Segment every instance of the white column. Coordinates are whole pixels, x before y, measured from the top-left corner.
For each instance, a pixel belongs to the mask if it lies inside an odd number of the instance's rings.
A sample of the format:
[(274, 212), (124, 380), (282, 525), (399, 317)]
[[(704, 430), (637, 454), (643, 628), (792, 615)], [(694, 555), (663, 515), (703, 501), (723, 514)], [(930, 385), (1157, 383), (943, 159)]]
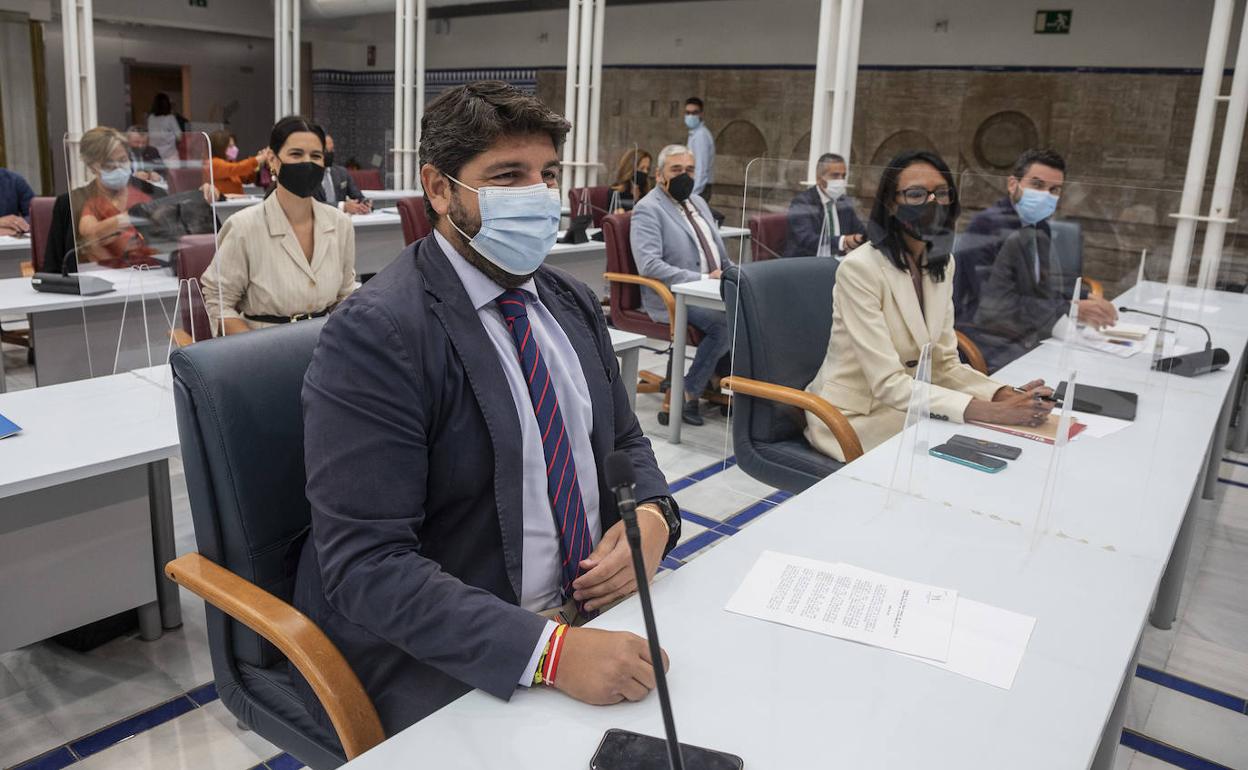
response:
[(301, 43), (301, 10), (302, 0), (290, 0), (290, 40), (289, 44), (290, 78), (290, 114), (301, 114), (301, 72), (302, 68)]
[[(569, 0), (569, 18), (567, 38), (567, 52), (565, 76), (565, 97), (564, 118), (575, 123), (577, 98), (577, 75), (579, 56), (579, 36), (581, 0)], [(561, 185), (561, 190), (565, 205), (568, 199), (568, 191), (573, 187), (575, 180), (575, 161), (577, 161), (574, 137), (565, 141)]]
[(1170, 283), (1186, 284), (1211, 144), (1218, 95), (1223, 77), (1223, 72), (1235, 0), (1215, 0), (1213, 10), (1183, 190), (1170, 263), (1168, 279)]
[(835, 67), (835, 48), (833, 44), (836, 34), (837, 21), (841, 0), (821, 0), (820, 14), (817, 40), (818, 44), (813, 98), (811, 128), (809, 147), (808, 168), (806, 179), (807, 183), (813, 184), (815, 178), (817, 158), (825, 151), (824, 138), (827, 134), (830, 110), (830, 91), (829, 86)]
[[(85, 131), (97, 125), (94, 45), (92, 0), (62, 0), (61, 5), (67, 116), (67, 133), (77, 138)], [(70, 186), (75, 187), (85, 182), (85, 169), (74, 152), (69, 164)]]
[(573, 121), (575, 146), (574, 186), (580, 188), (586, 185), (586, 161), (588, 157), (588, 122), (590, 95), (590, 76), (592, 53), (594, 5), (592, 0), (582, 0), (580, 19), (577, 83), (576, 115)]
[(606, 0), (594, 0), (594, 16), (590, 78), (590, 101), (588, 119), (589, 130), (588, 145), (588, 185), (598, 185), (599, 173), (599, 145), (602, 78), (602, 56)]
[(1247, 11), (1242, 24), (1235, 64), (1234, 74), (1226, 113), (1216, 174), (1208, 216), (1197, 285), (1205, 289), (1215, 289), (1227, 227), (1234, 218), (1230, 209), (1238, 167), (1238, 162), (1248, 111), (1248, 22)]
[(847, 70), (845, 84), (845, 96), (841, 147), (832, 151), (842, 154), (848, 165), (851, 161), (853, 124), (856, 101), (856, 86), (859, 64), (859, 56), (864, 0), (846, 0), (854, 5), (850, 38), (850, 48), (847, 60)]
[(844, 129), (844, 115), (849, 65), (850, 39), (852, 33), (854, 0), (842, 0), (840, 7), (832, 100), (832, 113), (826, 146), (830, 152), (843, 153)]
[(274, 0), (274, 36), (275, 120), (300, 112), (300, 75), (301, 67), (300, 44), (300, 0)]
[(393, 141), (392, 153), (394, 172), (393, 186), (398, 189), (416, 189), (420, 187), (418, 150), (420, 133), (419, 124), (423, 115), (425, 88), (425, 44), (427, 17), (425, 0), (396, 0), (395, 41), (395, 95)]

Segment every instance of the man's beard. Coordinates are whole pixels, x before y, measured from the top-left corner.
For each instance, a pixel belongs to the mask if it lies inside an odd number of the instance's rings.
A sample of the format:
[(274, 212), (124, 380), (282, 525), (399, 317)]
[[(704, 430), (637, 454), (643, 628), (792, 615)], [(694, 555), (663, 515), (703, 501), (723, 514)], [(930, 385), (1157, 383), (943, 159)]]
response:
[[(520, 276), (505, 271), (474, 249), (459, 231), (452, 227), (457, 246), (467, 262), (475, 267), (497, 284), (505, 289), (516, 289), (529, 281), (536, 272)], [(458, 195), (454, 194), (451, 199), (449, 215), (458, 229), (474, 237), (480, 229), (479, 217), (472, 219), (459, 204)]]

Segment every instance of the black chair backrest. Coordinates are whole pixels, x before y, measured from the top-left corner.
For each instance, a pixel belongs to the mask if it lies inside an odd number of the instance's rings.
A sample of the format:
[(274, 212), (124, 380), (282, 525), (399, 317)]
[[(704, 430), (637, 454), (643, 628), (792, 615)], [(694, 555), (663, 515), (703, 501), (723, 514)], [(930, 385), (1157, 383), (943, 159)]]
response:
[[(182, 457), (199, 553), (287, 602), (291, 599), (296, 558), (290, 558), (292, 544), (299, 543), (310, 524), (309, 504), (306, 500), (301, 395), (303, 379), (325, 319), (318, 319), (227, 337), (178, 349), (172, 355), (176, 410)], [(228, 621), (233, 656), (253, 666), (267, 667), (283, 659), (280, 653), (260, 636), (234, 621)]]
[[(802, 390), (813, 380), (826, 355), (832, 320), (832, 292), (839, 261), (831, 258), (801, 257), (758, 262), (725, 271), (721, 289), (734, 342), (733, 374)], [(800, 437), (806, 424), (803, 410), (761, 399), (743, 398), (734, 403), (734, 435), (738, 435), (735, 420), (748, 427), (748, 437), (751, 442), (772, 443)]]

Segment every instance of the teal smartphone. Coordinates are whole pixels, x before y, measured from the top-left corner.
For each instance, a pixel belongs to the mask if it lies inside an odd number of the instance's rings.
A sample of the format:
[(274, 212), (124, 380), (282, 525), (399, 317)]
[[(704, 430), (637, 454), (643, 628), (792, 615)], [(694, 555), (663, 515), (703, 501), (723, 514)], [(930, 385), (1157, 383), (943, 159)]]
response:
[(956, 463), (988, 473), (996, 473), (1008, 466), (1005, 461), (962, 446), (946, 443), (928, 450), (930, 455)]

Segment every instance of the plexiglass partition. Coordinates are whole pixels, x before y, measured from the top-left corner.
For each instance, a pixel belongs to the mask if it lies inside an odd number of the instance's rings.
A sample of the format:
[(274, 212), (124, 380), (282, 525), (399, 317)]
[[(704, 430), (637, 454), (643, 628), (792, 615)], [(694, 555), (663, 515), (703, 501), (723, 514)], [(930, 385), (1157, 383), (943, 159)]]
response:
[(199, 284), (215, 253), (217, 221), (215, 207), (223, 197), (213, 180), (213, 156), (225, 159), (226, 147), (212, 148), (208, 134), (185, 132), (169, 147), (134, 129), (126, 134), (100, 126), (81, 135), (67, 135), (63, 144), (70, 176), (71, 249), (61, 256), (59, 271), (76, 277), (80, 291), (75, 308), (32, 315), (32, 333), (42, 341), (36, 375), (41, 384), (153, 367), (165, 363), (172, 347), (212, 336)]
[[(1166, 356), (1204, 347), (1203, 331), (1174, 323), (1178, 294), (1197, 322), (1217, 312), (1195, 286), (1166, 285), (1178, 192), (1071, 178), (1046, 188), (1009, 175), (955, 170), (928, 180), (901, 179), (894, 168), (853, 165), (824, 179), (803, 180), (796, 161), (758, 157), (746, 166), (740, 219), (753, 236), (723, 290), (733, 342), (733, 407), (726, 429), (725, 452), (744, 472), (736, 491), (765, 496), (755, 483), (793, 492), (833, 473), (889, 488), (892, 502), (909, 497), (938, 502), (1014, 531), (1021, 553), (1060, 538), (1092, 547), (1154, 555), (1164, 550), (1174, 534), (1156, 501), (1176, 493), (1167, 487), (1165, 446), (1179, 433), (1191, 401), (1168, 398), (1177, 378), (1154, 368), (1153, 349), (1159, 342)], [(957, 221), (944, 223), (953, 236), (952, 256), (942, 279), (914, 287), (910, 276), (879, 250), (890, 221), (909, 216), (913, 231), (927, 233), (929, 260), (947, 234), (921, 208), (961, 208)], [(992, 442), (1019, 456), (983, 458), (943, 449), (957, 435), (959, 443)], [(844, 247), (846, 211), (852, 211), (876, 245), (856, 253)], [(920, 349), (930, 343), (930, 370), (921, 371)], [(1133, 310), (1172, 316), (1159, 333), (1159, 319)], [(878, 195), (884, 221), (871, 222)], [(943, 330), (945, 313), (952, 314), (953, 335)], [(906, 383), (903, 399), (889, 383)], [(830, 232), (841, 248), (828, 248)]]

